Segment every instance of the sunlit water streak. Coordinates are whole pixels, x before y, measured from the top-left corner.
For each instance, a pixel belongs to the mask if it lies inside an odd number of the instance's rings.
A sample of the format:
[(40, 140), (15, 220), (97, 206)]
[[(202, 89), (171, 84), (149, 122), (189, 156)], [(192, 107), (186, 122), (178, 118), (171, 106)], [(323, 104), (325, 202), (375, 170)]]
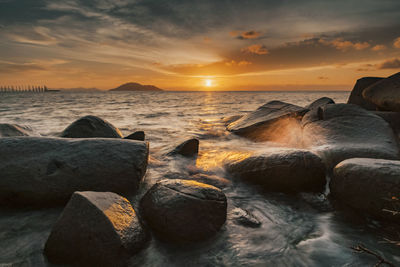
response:
[[(138, 130), (144, 130), (151, 147), (151, 159), (141, 192), (132, 201), (135, 207), (144, 191), (156, 181), (165, 177), (186, 176), (190, 170), (210, 172), (231, 180), (222, 167), (225, 161), (246, 157), (254, 153), (281, 146), (286, 142), (296, 143), (296, 134), (282, 138), (280, 143), (254, 143), (226, 132), (221, 118), (251, 111), (271, 100), (279, 100), (299, 105), (305, 105), (322, 96), (328, 96), (339, 102), (346, 102), (348, 92), (195, 92), (140, 92), (136, 93), (63, 93), (41, 94), (0, 94), (0, 123), (15, 123), (29, 126), (35, 131), (45, 136), (56, 135), (77, 118), (91, 114), (104, 118), (120, 128), (124, 136)], [(369, 266), (376, 262), (373, 257), (353, 253), (349, 247), (360, 242), (381, 253), (394, 262), (400, 262), (400, 252), (394, 246), (381, 243), (382, 237), (374, 222), (369, 224), (355, 216), (333, 210), (324, 196), (305, 194), (290, 196), (283, 194), (262, 192), (253, 186), (232, 179), (232, 184), (223, 190), (228, 198), (228, 220), (218, 235), (210, 240), (189, 246), (168, 245), (153, 239), (148, 248), (132, 258), (131, 263), (149, 266), (274, 266)], [(0, 209), (0, 263), (18, 263), (22, 266), (40, 266), (48, 264), (42, 254), (43, 246), (52, 226), (62, 209), (24, 210), (12, 210)], [(179, 142), (192, 137), (200, 138), (200, 154), (197, 162), (167, 159), (162, 155)], [(236, 224), (232, 219), (232, 211), (236, 206), (251, 211), (263, 224), (258, 228), (249, 228)]]

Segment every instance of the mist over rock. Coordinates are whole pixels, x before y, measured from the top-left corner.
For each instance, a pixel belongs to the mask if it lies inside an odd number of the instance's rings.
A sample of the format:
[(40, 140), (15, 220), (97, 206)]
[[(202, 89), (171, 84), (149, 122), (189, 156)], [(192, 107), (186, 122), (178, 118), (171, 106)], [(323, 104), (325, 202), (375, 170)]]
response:
[(108, 90), (111, 91), (163, 91), (163, 90), (155, 86), (151, 85), (144, 85), (137, 83), (129, 82), (131, 83), (127, 83), (113, 89)]
[(52, 230), (50, 235), (45, 245), (44, 253), (52, 263), (68, 263), (81, 266), (126, 266), (127, 259), (133, 255), (140, 249), (144, 247), (148, 238), (133, 208), (127, 199), (111, 192), (75, 192), (72, 196)]
[(61, 137), (72, 138), (93, 138), (97, 137), (104, 138), (123, 138), (122, 134), (119, 129), (107, 121), (100, 118), (96, 116), (89, 115), (79, 119), (75, 121), (70, 125), (61, 133)]
[(118, 139), (78, 139), (31, 137), (10, 137), (8, 138), (0, 138), (0, 195), (0, 203), (15, 204), (25, 204), (45, 206), (52, 206), (65, 203), (75, 191), (111, 191), (125, 196), (134, 195), (146, 171), (148, 158), (149, 148), (146, 142)]

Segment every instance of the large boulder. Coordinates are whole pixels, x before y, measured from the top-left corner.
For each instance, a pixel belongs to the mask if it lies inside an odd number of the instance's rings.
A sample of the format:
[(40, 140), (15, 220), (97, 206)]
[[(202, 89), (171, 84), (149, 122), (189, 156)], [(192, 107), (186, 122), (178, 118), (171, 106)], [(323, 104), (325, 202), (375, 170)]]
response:
[(400, 222), (400, 161), (396, 161), (380, 159), (358, 158), (354, 158), (343, 161), (334, 168), (333, 176), (330, 183), (330, 188), (332, 196), (337, 200), (353, 208), (380, 218), (383, 218)]
[(125, 137), (124, 139), (136, 140), (140, 141), (144, 141), (145, 139), (145, 135), (144, 131), (137, 131)]
[(5, 137), (24, 136), (28, 136), (30, 135), (29, 130), (21, 126), (14, 124), (2, 123), (4, 124), (0, 124), (0, 137)]
[(367, 100), (376, 105), (380, 110), (387, 111), (400, 111), (400, 72), (371, 85), (363, 91), (363, 97)]
[(239, 119), (231, 123), (227, 126), (227, 130), (235, 134), (246, 137), (255, 141), (262, 141), (273, 140), (275, 137), (276, 129), (285, 127), (278, 122), (285, 119), (288, 120), (298, 120), (309, 110), (302, 107), (278, 101), (272, 101), (260, 107), (255, 111), (245, 115)]
[(391, 127), (394, 131), (398, 138), (400, 138), (400, 112), (381, 111), (374, 111), (373, 113), (379, 116), (385, 120)]
[(377, 77), (364, 77), (362, 78), (357, 80), (357, 81), (350, 95), (347, 103), (350, 104), (354, 104), (364, 108), (364, 109), (371, 110), (376, 110), (377, 106), (371, 102), (365, 99), (364, 100), (363, 94), (364, 90), (370, 86), (380, 81), (385, 78)]
[(188, 242), (206, 239), (214, 235), (221, 227), (225, 222), (227, 214), (227, 200), (223, 192), (215, 187), (189, 180), (168, 179), (157, 182), (145, 195), (141, 201), (141, 213), (151, 228), (161, 237), (169, 241), (182, 242)]
[(74, 191), (110, 191), (125, 195), (133, 194), (137, 189), (142, 178), (146, 171), (149, 150), (148, 144), (144, 142), (119, 139), (76, 139), (54, 138), (24, 137), (15, 137), (13, 138), (0, 138), (0, 202), (52, 205), (67, 202)]
[(193, 138), (188, 140), (187, 140), (180, 144), (167, 154), (171, 156), (178, 155), (179, 155), (190, 158), (193, 157), (197, 157), (199, 149), (199, 140), (195, 138)]
[(114, 193), (108, 192), (87, 192), (75, 192), (72, 196), (52, 230), (45, 245), (44, 252), (50, 262), (58, 264), (71, 264), (83, 266), (126, 266), (126, 260), (139, 250), (144, 247), (148, 237), (141, 224), (134, 210), (128, 200)]
[(309, 110), (324, 106), (324, 105), (331, 104), (335, 104), (334, 100), (328, 97), (322, 97), (314, 101), (307, 106), (306, 105), (306, 109), (310, 109)]
[(253, 183), (260, 186), (264, 189), (270, 191), (288, 192), (290, 193), (295, 192), (308, 191), (319, 192), (323, 191), (326, 183), (325, 172), (325, 167), (322, 161), (318, 156), (311, 152), (306, 150), (298, 150), (286, 149), (288, 150), (275, 151), (245, 158), (226, 164), (226, 170), (235, 177), (239, 178), (245, 181)]
[(100, 118), (95, 116), (90, 115), (81, 118), (77, 120), (70, 125), (61, 133), (61, 137), (70, 138), (92, 138), (96, 137), (105, 138), (121, 138), (123, 137), (119, 129), (114, 126), (110, 123)]
[(358, 106), (349, 104), (336, 104), (328, 105), (312, 110), (305, 115), (302, 120), (303, 128), (303, 145), (318, 154), (324, 161), (328, 168), (332, 168), (338, 163), (346, 159), (357, 157), (372, 158), (397, 159), (399, 155), (399, 151), (395, 135), (387, 122), (380, 117)]

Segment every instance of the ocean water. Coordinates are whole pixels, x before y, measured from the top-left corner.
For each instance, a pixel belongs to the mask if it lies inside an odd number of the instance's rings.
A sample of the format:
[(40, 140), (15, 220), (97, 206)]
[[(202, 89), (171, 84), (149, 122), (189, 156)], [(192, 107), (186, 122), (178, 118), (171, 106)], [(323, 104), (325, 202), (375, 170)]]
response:
[[(233, 181), (224, 191), (228, 199), (228, 220), (216, 236), (204, 242), (182, 246), (167, 244), (153, 238), (148, 247), (133, 257), (130, 262), (132, 266), (357, 266), (372, 266), (378, 261), (372, 256), (353, 252), (350, 247), (361, 243), (395, 263), (400, 263), (400, 252), (397, 247), (384, 242), (385, 234), (378, 222), (363, 218), (352, 212), (334, 209), (325, 194), (302, 194), (289, 196), (284, 194), (262, 192), (256, 187), (233, 180), (224, 172), (223, 165), (227, 159), (263, 149), (292, 145), (271, 142), (255, 143), (228, 133), (225, 128), (221, 118), (251, 111), (271, 100), (279, 100), (299, 105), (305, 105), (322, 96), (329, 96), (337, 102), (346, 102), (350, 92), (151, 92), (77, 93), (60, 92), (47, 94), (31, 93), (0, 94), (0, 123), (14, 123), (31, 127), (34, 132), (44, 136), (56, 136), (72, 122), (85, 115), (96, 115), (111, 122), (125, 135), (143, 129), (150, 144), (150, 162), (140, 193), (131, 200), (135, 208), (141, 195), (158, 180), (164, 178), (178, 178), (187, 174), (189, 170), (214, 174)], [(33, 210), (0, 208), (0, 266), (51, 266), (42, 254), (42, 249), (52, 227), (63, 208)], [(181, 142), (192, 137), (200, 138), (200, 153), (196, 162), (168, 159), (162, 155)], [(232, 216), (232, 210), (237, 207), (250, 211), (262, 224), (257, 228), (249, 228), (235, 223)]]

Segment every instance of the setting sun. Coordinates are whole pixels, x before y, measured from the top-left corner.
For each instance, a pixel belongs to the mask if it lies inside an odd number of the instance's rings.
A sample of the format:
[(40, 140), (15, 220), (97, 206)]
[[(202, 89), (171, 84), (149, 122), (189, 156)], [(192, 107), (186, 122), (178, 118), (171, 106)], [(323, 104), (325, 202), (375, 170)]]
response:
[(213, 85), (213, 81), (210, 79), (206, 79), (205, 82), (205, 86), (208, 87), (212, 87)]

